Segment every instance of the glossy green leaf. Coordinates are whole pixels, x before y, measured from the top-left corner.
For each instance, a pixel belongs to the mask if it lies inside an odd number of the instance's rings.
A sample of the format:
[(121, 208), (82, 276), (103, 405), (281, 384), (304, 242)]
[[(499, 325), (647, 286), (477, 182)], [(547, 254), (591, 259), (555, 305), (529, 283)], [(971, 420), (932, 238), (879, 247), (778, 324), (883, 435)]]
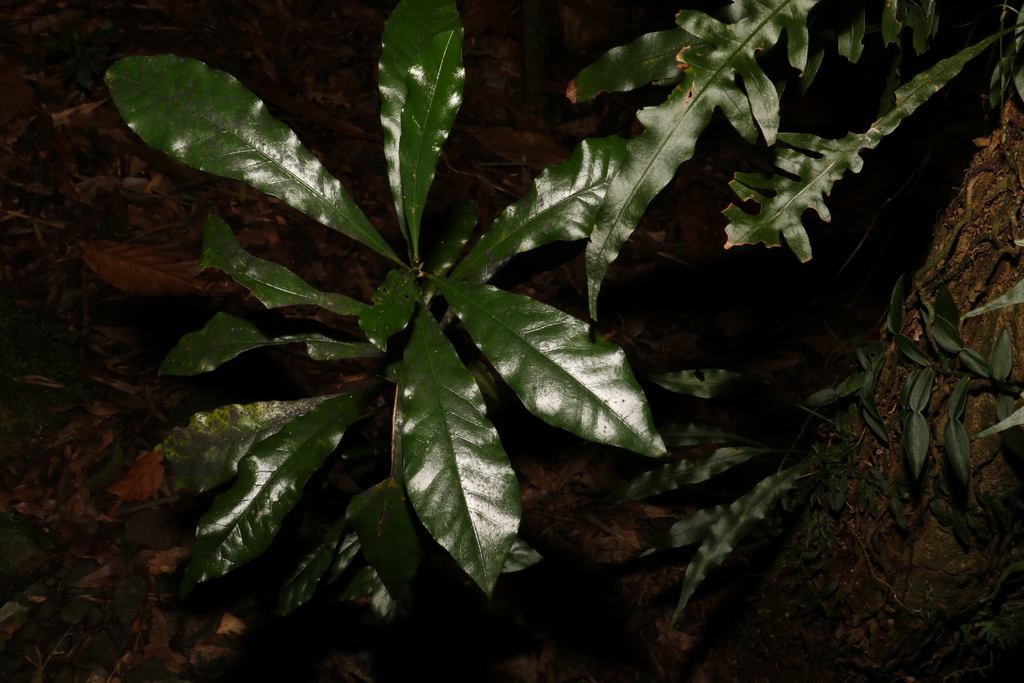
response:
[(1012, 371), (1013, 359), (1013, 348), (1012, 339), (1007, 328), (1004, 327), (1001, 331), (993, 348), (991, 363), (991, 375), (992, 379), (1004, 381), (1008, 379)]
[(510, 573), (520, 571), (540, 562), (543, 556), (518, 536), (513, 543), (502, 569), (502, 573)]
[(923, 366), (929, 366), (929, 360), (920, 349), (916, 343), (909, 337), (901, 333), (895, 333), (894, 340), (901, 353), (909, 359)]
[(626, 143), (620, 137), (588, 138), (579, 144), (568, 159), (543, 171), (534, 181), (526, 195), (506, 208), (474, 246), (466, 258), (453, 273), (452, 278), (464, 279), (473, 284), (481, 284), (491, 278), (512, 256), (558, 240), (572, 241), (588, 237), (593, 220), (603, 200), (610, 180), (617, 170), (625, 153)]
[[(727, 24), (700, 12), (684, 10), (677, 15), (677, 25), (703, 41), (686, 46), (677, 57), (686, 73), (685, 81), (673, 89), (665, 103), (657, 107), (643, 109), (637, 115), (645, 130), (628, 141), (625, 159), (611, 183), (593, 229), (586, 257), (590, 316), (597, 318), (597, 300), (600, 287), (612, 261), (641, 219), (650, 201), (672, 180), (679, 165), (692, 157), (697, 139), (707, 125), (715, 109), (720, 109), (740, 134), (752, 142), (760, 131), (769, 145), (775, 142), (779, 115), (777, 90), (758, 64), (755, 56), (775, 45), (785, 29), (790, 65), (801, 71), (807, 62), (807, 14), (819, 0), (783, 0), (770, 4), (748, 0), (735, 3), (741, 17)], [(742, 76), (744, 91), (737, 84), (737, 75)]]
[(972, 372), (980, 377), (987, 378), (991, 376), (991, 369), (987, 361), (975, 350), (968, 348), (964, 348), (958, 355), (959, 360)]
[(806, 468), (806, 464), (800, 464), (764, 479), (750, 491), (727, 506), (718, 519), (711, 525), (703, 542), (691, 561), (684, 577), (682, 592), (671, 621), (675, 624), (690, 598), (711, 569), (718, 566), (726, 557), (793, 485)]
[(864, 133), (848, 135), (838, 140), (824, 139), (811, 134), (782, 133), (777, 137), (789, 147), (774, 149), (774, 165), (784, 173), (737, 173), (730, 185), (741, 200), (754, 200), (762, 206), (757, 214), (749, 214), (734, 203), (723, 212), (729, 219), (727, 246), (762, 242), (769, 247), (781, 244), (780, 236), (784, 236), (788, 245), (801, 261), (809, 260), (812, 254), (809, 239), (802, 223), (802, 215), (807, 208), (813, 208), (823, 220), (830, 221), (831, 215), (825, 201), (834, 183), (849, 170), (858, 174), (864, 164), (860, 154), (863, 149), (873, 149), (906, 118), (958, 73), (966, 63), (982, 52), (995, 38), (990, 37), (937, 64), (897, 90), (895, 107), (879, 119)]
[(670, 373), (645, 373), (643, 377), (673, 392), (703, 398), (713, 398), (721, 396), (738, 396), (749, 395), (763, 387), (759, 383), (738, 373), (720, 369), (697, 369)]
[(432, 535), (489, 596), (516, 536), (521, 508), (519, 488), (495, 429), (485, 416), (485, 405), (480, 391), (429, 311), (420, 307), (412, 323), (410, 337), (406, 348), (400, 385), (403, 404), (401, 431), (408, 495), (420, 520)]
[(446, 139), (462, 102), (462, 92), (465, 76), (462, 60), (462, 26), (457, 29), (436, 34), (409, 67), (406, 86), (407, 96), (401, 119), (401, 138), (399, 144), (400, 173), (404, 209), (414, 260), (419, 263), (420, 229), (427, 195), (433, 180), (442, 145)]
[(951, 392), (947, 408), (947, 414), (949, 418), (958, 420), (963, 416), (966, 405), (970, 383), (970, 378), (964, 377), (957, 381), (955, 388)]
[(348, 584), (338, 597), (340, 601), (354, 600), (370, 596), (370, 608), (375, 622), (385, 624), (392, 622), (401, 612), (400, 602), (391, 596), (373, 567), (367, 566), (357, 571)]
[(382, 351), (387, 349), (387, 342), (390, 337), (406, 328), (411, 318), (420, 295), (420, 289), (414, 272), (402, 269), (394, 269), (388, 273), (384, 281), (379, 286), (372, 298), (373, 305), (363, 311), (359, 318), (359, 325), (371, 343)]
[(806, 406), (813, 409), (834, 403), (839, 399), (840, 393), (834, 388), (829, 387), (816, 392), (803, 401)]
[(263, 330), (254, 322), (219, 311), (201, 330), (184, 335), (160, 365), (160, 374), (190, 376), (210, 371), (246, 351), (264, 346), (300, 342), (313, 343), (321, 356), (328, 355), (334, 358), (351, 358), (380, 356), (379, 351), (369, 344), (362, 342), (339, 342), (327, 336), (315, 333), (302, 333), (272, 336)]
[(970, 474), (970, 440), (964, 425), (957, 419), (950, 418), (947, 422), (944, 431), (945, 447), (950, 464), (958, 478), (964, 486), (968, 485)]
[(451, 0), (402, 0), (387, 18), (382, 36), (382, 48), (378, 70), (378, 80), (381, 97), (381, 120), (384, 133), (384, 148), (388, 166), (388, 175), (402, 231), (409, 240), (402, 188), (402, 172), (399, 149), (402, 137), (402, 119), (408, 96), (408, 74), (415, 61), (437, 35), (449, 31), (461, 31), (462, 25), (455, 3)]
[(604, 498), (602, 502), (606, 504), (618, 503), (642, 499), (677, 489), (682, 486), (699, 483), (759, 455), (779, 451), (762, 448), (721, 448), (694, 460), (681, 460), (669, 463), (638, 476)]
[(551, 425), (565, 429), (585, 439), (622, 447), (649, 456), (665, 454), (664, 445), (654, 426), (646, 399), (630, 368), (622, 349), (593, 333), (586, 323), (525, 296), (509, 293), (487, 285), (472, 285), (444, 278), (434, 278), (435, 284), (459, 316), (475, 343), (522, 401), (529, 411)]
[(241, 248), (228, 225), (216, 213), (208, 217), (200, 266), (219, 268), (245, 287), (268, 308), (273, 308), (292, 305), (314, 305), (341, 315), (358, 315), (368, 307), (364, 304), (339, 294), (321, 292), (306, 283), (297, 275), (283, 265), (254, 257)]
[(674, 524), (661, 536), (656, 540), (652, 548), (644, 552), (642, 556), (652, 553), (686, 546), (703, 541), (714, 523), (718, 521), (726, 511), (728, 506), (724, 504), (710, 508), (700, 509)]
[(196, 60), (170, 54), (150, 57), (125, 57), (109, 68), (105, 78), (121, 116), (146, 143), (191, 166), (207, 172), (239, 180), (263, 192), (275, 196), (314, 219), (357, 240), (386, 257), (400, 261), (347, 194), (338, 180), (329, 174), (289, 128), (271, 117), (265, 104), (229, 74), (212, 69)]
[(920, 412), (908, 411), (904, 417), (903, 444), (910, 466), (912, 475), (915, 480), (919, 478), (927, 458), (930, 441), (930, 434), (927, 420)]
[(567, 98), (574, 103), (588, 101), (603, 93), (628, 91), (658, 80), (672, 80), (682, 76), (682, 66), (676, 57), (684, 46), (701, 42), (681, 27), (668, 30), (644, 34), (629, 44), (611, 49), (592, 64), (581, 71), (569, 84), (566, 91)]
[(328, 583), (332, 583), (338, 580), (346, 571), (358, 554), (361, 549), (357, 535), (353, 533), (343, 538), (335, 551), (331, 567), (330, 575), (328, 579)]
[(229, 405), (207, 412), (198, 412), (192, 416), (187, 427), (175, 427), (156, 448), (164, 452), (168, 461), (172, 463), (175, 481), (179, 488), (200, 492), (209, 490), (226, 482), (236, 475), (238, 462), (247, 454), (252, 446), (280, 430), (286, 423), (303, 415), (330, 397), (322, 396), (292, 401), (272, 401), (241, 405)]
[(455, 201), (450, 207), (441, 231), (436, 240), (432, 245), (429, 255), (425, 261), (425, 270), (430, 273), (439, 274), (444, 274), (454, 265), (473, 233), (479, 221), (478, 205), (476, 201), (470, 200)]
[(717, 443), (738, 442), (758, 445), (753, 441), (741, 435), (710, 424), (693, 422), (675, 423), (660, 428), (659, 431), (666, 445), (670, 447), (677, 448), (707, 443)]
[(216, 498), (211, 508), (199, 521), (191, 561), (185, 571), (180, 590), (184, 596), (196, 583), (223, 575), (265, 551), (280, 528), (285, 515), (299, 500), (305, 483), (337, 445), (346, 429), (358, 418), (370, 396), (369, 392), (354, 392), (331, 397), (286, 424), (278, 431), (252, 447), (239, 463), (237, 479), (230, 489)]
[(865, 7), (863, 3), (850, 3), (842, 6), (847, 23), (839, 33), (837, 39), (837, 45), (839, 54), (845, 57), (852, 63), (857, 63), (863, 51), (863, 39), (865, 35)]
[(345, 520), (341, 519), (324, 533), (319, 543), (301, 558), (296, 570), (277, 594), (274, 613), (280, 616), (289, 614), (311, 598), (325, 573), (331, 568), (339, 542), (345, 530)]
[(366, 560), (375, 568), (380, 579), (392, 596), (397, 597), (404, 586), (415, 574), (424, 553), (418, 538), (411, 510), (403, 487), (392, 478), (388, 478), (353, 498), (346, 514), (351, 525), (357, 534)]
[(891, 335), (901, 334), (904, 301), (903, 294), (904, 275), (900, 275), (892, 291), (890, 301), (887, 317), (887, 328)]

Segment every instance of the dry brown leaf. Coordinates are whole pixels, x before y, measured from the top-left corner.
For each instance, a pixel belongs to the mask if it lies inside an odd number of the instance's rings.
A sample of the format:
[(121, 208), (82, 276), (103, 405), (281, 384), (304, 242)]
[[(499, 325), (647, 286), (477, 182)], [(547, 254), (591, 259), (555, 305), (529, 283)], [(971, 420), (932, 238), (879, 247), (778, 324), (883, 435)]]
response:
[(161, 611), (155, 607), (151, 607), (152, 618), (149, 629), (149, 637), (150, 641), (145, 647), (145, 654), (149, 656), (155, 656), (162, 662), (167, 670), (175, 674), (180, 674), (188, 660), (184, 655), (171, 650), (166, 621)]
[(201, 290), (202, 286), (183, 266), (149, 246), (138, 244), (125, 244), (109, 241), (82, 244), (84, 261), (100, 278), (124, 291), (135, 294), (152, 296), (189, 294)]
[(220, 624), (215, 632), (219, 635), (228, 635), (232, 634), (243, 635), (249, 631), (248, 626), (240, 619), (229, 612), (225, 612), (222, 617)]
[(104, 489), (124, 501), (142, 501), (146, 500), (159, 490), (164, 478), (164, 469), (162, 462), (164, 455), (162, 451), (152, 450), (141, 456), (122, 479)]
[(160, 550), (152, 551), (153, 555), (147, 564), (147, 568), (150, 575), (167, 574), (174, 574), (183, 562), (190, 558), (191, 550), (189, 547), (180, 546), (164, 550)]

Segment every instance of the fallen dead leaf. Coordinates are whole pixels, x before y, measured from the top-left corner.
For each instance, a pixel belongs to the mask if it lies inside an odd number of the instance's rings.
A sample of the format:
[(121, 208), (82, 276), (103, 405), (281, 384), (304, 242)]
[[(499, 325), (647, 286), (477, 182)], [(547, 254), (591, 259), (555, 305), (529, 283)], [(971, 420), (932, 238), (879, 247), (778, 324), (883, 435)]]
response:
[(158, 450), (151, 450), (139, 457), (135, 463), (124, 477), (105, 489), (109, 493), (117, 496), (122, 501), (142, 501), (146, 500), (156, 493), (159, 489), (164, 477), (164, 468), (162, 464), (164, 453)]
[(235, 616), (226, 611), (223, 616), (216, 632), (219, 635), (228, 635), (232, 634), (243, 635), (249, 630), (245, 623)]
[(139, 244), (125, 244), (109, 241), (82, 244), (84, 261), (103, 280), (128, 293), (151, 296), (191, 294), (201, 290), (202, 286), (182, 265), (151, 247)]
[(192, 550), (188, 547), (181, 546), (163, 550), (152, 551), (154, 555), (147, 564), (147, 568), (150, 575), (165, 574), (174, 574), (178, 569), (180, 565), (190, 557)]

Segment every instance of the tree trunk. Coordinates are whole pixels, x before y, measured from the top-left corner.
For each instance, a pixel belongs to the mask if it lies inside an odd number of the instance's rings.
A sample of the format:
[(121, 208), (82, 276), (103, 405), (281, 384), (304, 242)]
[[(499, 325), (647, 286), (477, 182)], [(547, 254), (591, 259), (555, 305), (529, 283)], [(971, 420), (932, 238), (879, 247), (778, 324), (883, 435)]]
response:
[[(884, 335), (884, 363), (874, 395), (892, 441), (885, 445), (860, 422), (853, 435), (836, 433), (820, 451), (807, 500), (823, 499), (849, 482), (843, 507), (837, 514), (828, 503), (808, 505), (781, 560), (765, 580), (744, 627), (738, 631), (743, 647), (726, 647), (734, 666), (759, 663), (756, 680), (941, 681), (971, 671), (982, 671), (1024, 635), (1024, 507), (1019, 500), (1024, 462), (996, 435), (971, 441), (970, 482), (965, 489), (949, 468), (943, 439), (950, 393), (966, 368), (935, 345), (923, 307), (933, 305), (939, 287), (946, 284), (961, 315), (1006, 292), (1024, 278), (1017, 239), (1023, 239), (1024, 115), (1015, 102), (1006, 106), (1003, 124), (973, 161), (958, 196), (936, 225), (934, 241), (924, 265), (906, 286), (902, 329), (930, 359), (936, 378), (925, 414), (932, 438), (920, 481), (910, 484), (900, 422), (900, 395), (910, 371), (917, 366), (898, 351), (891, 335)], [(989, 360), (998, 335), (1005, 327), (1013, 339), (1013, 381), (1024, 377), (1024, 318), (1021, 307), (1015, 306), (970, 318), (959, 328), (963, 343)], [(997, 423), (993, 382), (985, 379), (973, 379), (963, 421), (969, 435)], [(937, 361), (944, 356), (952, 360), (951, 373), (941, 370)], [(883, 478), (895, 500), (884, 494)], [(902, 513), (907, 529), (896, 522)], [(762, 664), (775, 661), (777, 670)]]

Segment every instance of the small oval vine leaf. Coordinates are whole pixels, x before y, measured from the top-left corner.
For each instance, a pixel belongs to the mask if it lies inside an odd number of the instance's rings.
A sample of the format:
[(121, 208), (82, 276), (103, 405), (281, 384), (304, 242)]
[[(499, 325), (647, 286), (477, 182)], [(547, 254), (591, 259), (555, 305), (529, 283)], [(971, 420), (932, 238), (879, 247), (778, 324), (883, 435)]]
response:
[(939, 347), (951, 354), (957, 354), (964, 348), (963, 343), (959, 336), (957, 329), (948, 321), (942, 318), (936, 318), (933, 323), (932, 332), (934, 338)]
[(721, 448), (695, 460), (681, 460), (666, 464), (638, 476), (603, 499), (602, 504), (611, 504), (638, 500), (677, 489), (682, 486), (699, 483), (759, 455), (781, 451), (765, 448)]
[(918, 412), (923, 412), (927, 407), (930, 400), (934, 377), (934, 373), (930, 368), (925, 368), (912, 373), (908, 380), (908, 385), (910, 386), (909, 397), (909, 409)]
[(257, 444), (243, 457), (238, 466), (238, 478), (229, 490), (216, 498), (209, 511), (202, 516), (198, 524), (191, 562), (186, 569), (180, 588), (181, 595), (187, 594), (196, 583), (223, 575), (265, 551), (280, 528), (284, 517), (299, 500), (305, 483), (337, 445), (345, 431), (359, 416), (372, 394), (361, 391), (331, 397), (286, 424), (278, 431)]
[(255, 323), (220, 311), (201, 330), (184, 335), (160, 365), (160, 374), (190, 376), (210, 371), (246, 351), (264, 346), (300, 342), (312, 343), (325, 354), (331, 353), (333, 357), (370, 357), (380, 355), (372, 345), (362, 342), (341, 342), (317, 333), (305, 333), (271, 336)]
[(486, 417), (484, 400), (478, 388), (428, 309), (418, 307), (405, 351), (400, 385), (402, 396), (401, 436), (405, 478), (409, 497), (421, 522), (487, 595), (491, 593), (516, 536), (521, 510), (519, 486), (494, 427)]
[(1008, 379), (1012, 371), (1013, 357), (1013, 351), (1012, 338), (1007, 328), (1004, 327), (1001, 331), (993, 348), (991, 363), (991, 377), (996, 380), (1005, 381)]
[(406, 328), (414, 312), (416, 303), (420, 295), (420, 289), (413, 271), (401, 269), (395, 269), (389, 272), (372, 297), (373, 305), (363, 311), (359, 318), (359, 325), (371, 343), (382, 351), (386, 351), (388, 338)]
[(920, 412), (910, 411), (904, 417), (903, 445), (907, 456), (913, 478), (918, 479), (924, 467), (928, 452), (930, 440), (929, 426), (925, 417)]
[(229, 226), (216, 214), (210, 214), (203, 237), (203, 251), (200, 265), (207, 268), (214, 267), (223, 271), (240, 284), (246, 287), (268, 308), (273, 308), (292, 305), (315, 305), (340, 315), (359, 315), (368, 306), (345, 296), (316, 290), (283, 265), (254, 257), (241, 248)]
[(727, 506), (716, 521), (712, 523), (701, 545), (687, 568), (679, 601), (671, 620), (673, 624), (677, 621), (688, 601), (710, 570), (719, 565), (725, 558), (767, 513), (770, 508), (789, 490), (806, 468), (806, 463), (802, 463), (764, 479), (750, 491)]
[(894, 338), (895, 342), (900, 351), (909, 359), (923, 366), (929, 366), (928, 359), (919, 348), (915, 342), (907, 336), (901, 333), (895, 333)]
[(424, 554), (423, 548), (419, 541), (411, 509), (406, 498), (404, 488), (392, 478), (388, 478), (353, 498), (346, 513), (349, 521), (358, 536), (366, 560), (375, 568), (380, 579), (391, 595), (397, 598), (405, 584), (412, 579)]
[(336, 179), (324, 169), (317, 158), (301, 144), (294, 132), (271, 116), (265, 104), (231, 75), (211, 68), (198, 60), (172, 55), (160, 55), (149, 57), (124, 57), (108, 69), (105, 78), (118, 109), (125, 121), (147, 144), (197, 169), (242, 181), (259, 190), (275, 196), (310, 217), (358, 241), (390, 259), (401, 262)]
[(944, 431), (945, 445), (950, 464), (957, 477), (964, 486), (968, 486), (970, 474), (970, 440), (964, 425), (957, 419), (951, 419), (947, 421)]
[(950, 419), (959, 420), (963, 415), (966, 405), (968, 393), (970, 386), (970, 378), (964, 377), (959, 380), (951, 393), (947, 408), (947, 414)]
[(472, 285), (445, 278), (432, 278), (435, 284), (461, 319), (473, 340), (531, 413), (548, 423), (589, 440), (622, 447), (652, 457), (663, 455), (666, 449), (655, 428), (647, 401), (629, 366), (622, 349), (593, 333), (586, 323), (528, 297), (511, 293), (486, 285)]
[(965, 347), (958, 355), (959, 360), (972, 372), (978, 376), (983, 378), (987, 378), (991, 377), (991, 369), (987, 361), (975, 350)]
[(156, 448), (164, 452), (168, 461), (173, 465), (174, 479), (178, 487), (199, 493), (209, 490), (226, 482), (236, 475), (238, 461), (247, 454), (252, 446), (280, 430), (284, 424), (304, 414), (327, 399), (329, 395), (290, 401), (272, 401), (241, 405), (237, 404), (224, 406), (208, 412), (198, 412), (192, 416), (187, 427), (175, 427)]

